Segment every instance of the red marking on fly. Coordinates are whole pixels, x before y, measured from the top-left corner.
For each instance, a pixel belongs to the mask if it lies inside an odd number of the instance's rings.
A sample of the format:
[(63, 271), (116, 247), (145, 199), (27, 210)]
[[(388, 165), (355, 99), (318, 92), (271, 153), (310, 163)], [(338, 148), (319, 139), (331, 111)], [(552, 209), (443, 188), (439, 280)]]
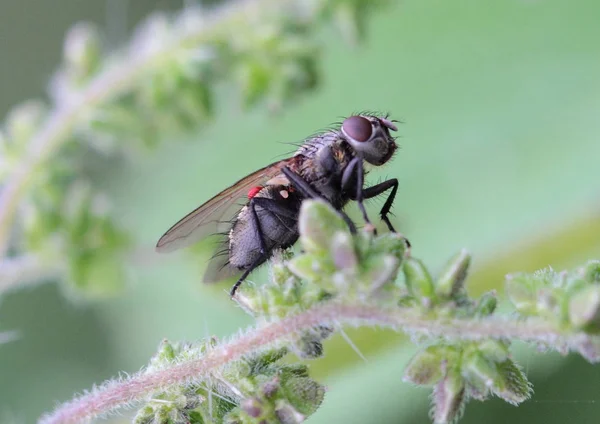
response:
[(252, 187), (248, 192), (248, 199), (251, 199), (257, 195), (263, 188), (262, 186), (254, 186), (256, 187)]

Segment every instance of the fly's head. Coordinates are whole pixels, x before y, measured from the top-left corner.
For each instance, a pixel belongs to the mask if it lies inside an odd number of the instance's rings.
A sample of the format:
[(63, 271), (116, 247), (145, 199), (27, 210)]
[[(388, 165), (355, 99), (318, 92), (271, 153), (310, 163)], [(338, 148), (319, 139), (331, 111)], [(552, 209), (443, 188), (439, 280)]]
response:
[(341, 132), (345, 139), (351, 146), (356, 153), (370, 164), (378, 166), (384, 164), (391, 158), (397, 147), (395, 142), (395, 138), (390, 135), (390, 131), (397, 131), (396, 125), (386, 117), (382, 117), (371, 115), (355, 115), (347, 118), (343, 121), (341, 128)]

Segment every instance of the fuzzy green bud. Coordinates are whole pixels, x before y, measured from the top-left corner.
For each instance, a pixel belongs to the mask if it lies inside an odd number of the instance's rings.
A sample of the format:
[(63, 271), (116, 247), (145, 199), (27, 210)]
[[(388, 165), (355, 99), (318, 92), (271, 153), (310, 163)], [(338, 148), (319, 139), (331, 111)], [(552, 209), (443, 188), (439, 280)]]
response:
[(576, 328), (591, 327), (597, 330), (600, 329), (600, 285), (595, 284), (584, 288), (576, 292), (569, 301), (569, 320)]
[(461, 415), (465, 402), (465, 384), (459, 372), (455, 370), (450, 370), (444, 378), (438, 382), (434, 389), (432, 398), (433, 408), (433, 419), (435, 424), (447, 424), (454, 421)]
[(274, 285), (281, 287), (287, 284), (291, 281), (295, 280), (294, 276), (286, 265), (284, 260), (289, 259), (287, 253), (277, 252), (271, 262), (271, 279)]
[(329, 205), (322, 201), (309, 200), (302, 203), (299, 221), (299, 230), (303, 247), (309, 252), (321, 253), (330, 249), (332, 240), (337, 232), (348, 232), (347, 225), (337, 212)]
[(321, 357), (323, 354), (323, 346), (320, 340), (305, 336), (303, 336), (293, 343), (292, 347), (293, 351), (299, 358), (308, 359), (313, 359)]
[(299, 424), (305, 421), (306, 417), (285, 401), (281, 400), (277, 402), (275, 409), (275, 414), (277, 418), (281, 424)]
[(263, 408), (259, 400), (252, 398), (248, 398), (243, 400), (240, 406), (242, 410), (252, 418), (256, 418), (260, 417), (263, 413)]
[(475, 310), (476, 315), (480, 317), (490, 316), (495, 311), (497, 304), (497, 298), (496, 291), (494, 290), (489, 292), (484, 293), (479, 299), (476, 305)]
[(538, 311), (538, 307), (539, 285), (537, 280), (534, 280), (532, 276), (522, 273), (516, 273), (518, 274), (507, 275), (505, 284), (507, 296), (517, 311), (523, 315), (535, 315)]
[(99, 32), (96, 26), (88, 22), (80, 22), (73, 26), (67, 34), (64, 44), (64, 57), (68, 67), (68, 72), (77, 83), (81, 82), (88, 78), (95, 73), (100, 62), (101, 52), (102, 51)]
[(481, 342), (476, 342), (475, 349), (486, 358), (494, 362), (503, 362), (508, 359), (509, 355), (509, 343), (504, 341), (493, 340), (489, 339)]
[(331, 242), (331, 254), (334, 265), (337, 269), (349, 272), (354, 272), (358, 265), (358, 259), (356, 254), (352, 236), (348, 231), (339, 231), (334, 236)]
[(301, 377), (297, 378), (291, 378), (282, 383), (281, 389), (290, 405), (292, 405), (296, 411), (301, 414), (307, 416), (315, 412), (324, 400), (325, 391), (325, 387), (308, 377)]
[(267, 398), (271, 398), (272, 397), (276, 394), (280, 387), (280, 381), (279, 377), (275, 377), (263, 384), (261, 388), (263, 396)]
[(314, 256), (309, 254), (305, 254), (303, 255), (298, 255), (288, 262), (288, 266), (291, 272), (300, 278), (308, 280), (310, 282), (318, 282), (321, 278), (329, 276), (333, 270), (322, 266), (325, 265)]
[(295, 353), (301, 358), (317, 358), (323, 355), (323, 346), (322, 341), (331, 335), (333, 328), (322, 325), (306, 331), (292, 344)]
[(401, 234), (388, 232), (390, 233), (385, 233), (377, 237), (372, 241), (370, 237), (365, 240), (369, 245), (369, 249), (375, 253), (381, 253), (390, 254), (400, 259), (404, 258), (407, 248), (406, 239)]
[(37, 130), (46, 114), (46, 106), (40, 101), (31, 100), (23, 103), (13, 108), (6, 117), (6, 135), (7, 141), (12, 146), (21, 146), (28, 142), (33, 135)]
[(464, 287), (463, 286), (471, 260), (471, 256), (467, 251), (463, 249), (448, 262), (438, 278), (437, 278), (435, 290), (437, 295), (441, 297), (451, 297)]
[(496, 365), (499, 373), (499, 379), (497, 379), (491, 389), (495, 395), (503, 399), (510, 404), (516, 405), (526, 400), (531, 396), (532, 390), (531, 385), (526, 376), (514, 361), (508, 359)]
[(399, 267), (400, 261), (398, 258), (392, 255), (380, 255), (368, 262), (368, 266), (364, 276), (362, 277), (369, 282), (371, 291), (376, 291), (381, 289), (389, 283), (393, 284)]
[(410, 257), (403, 262), (403, 270), (407, 287), (410, 293), (414, 296), (420, 299), (426, 298), (431, 299), (434, 294), (434, 286), (432, 278), (424, 264), (418, 259)]
[(468, 382), (476, 388), (479, 393), (484, 393), (494, 385), (496, 381), (500, 378), (500, 374), (497, 369), (496, 364), (478, 352), (476, 352), (463, 360), (462, 369), (463, 374)]
[(433, 385), (443, 377), (443, 372), (442, 365), (446, 359), (444, 355), (444, 350), (439, 347), (434, 345), (427, 348), (417, 353), (410, 361), (406, 367), (404, 374), (403, 379), (418, 385)]
[(584, 280), (591, 283), (600, 283), (600, 261), (594, 260), (589, 262), (582, 268), (582, 272)]
[(171, 362), (175, 359), (175, 350), (172, 344), (166, 338), (160, 343), (159, 349), (157, 353), (153, 359), (154, 359), (165, 364)]

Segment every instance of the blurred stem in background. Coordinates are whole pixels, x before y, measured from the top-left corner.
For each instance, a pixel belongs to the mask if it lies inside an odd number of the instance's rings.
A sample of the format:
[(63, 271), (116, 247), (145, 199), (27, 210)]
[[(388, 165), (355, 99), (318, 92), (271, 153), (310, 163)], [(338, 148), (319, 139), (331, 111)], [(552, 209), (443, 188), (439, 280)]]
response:
[(56, 261), (52, 263), (42, 261), (40, 257), (35, 255), (21, 254), (23, 255), (13, 258), (4, 258), (0, 263), (0, 293), (5, 293), (12, 289), (16, 289), (44, 281), (53, 281), (64, 275), (65, 270), (60, 266), (60, 262)]
[[(374, 2), (325, 0), (313, 1), (236, 0), (212, 9), (189, 7), (172, 16), (158, 12), (140, 26), (129, 44), (116, 52), (104, 55), (98, 29), (82, 22), (73, 27), (65, 40), (64, 62), (54, 77), (51, 89), (51, 106), (30, 102), (16, 108), (9, 114), (0, 143), (0, 148), (5, 158), (0, 169), (0, 257), (5, 257), (11, 247), (11, 258), (0, 264), (1, 289), (18, 286), (23, 282), (45, 281), (60, 276), (84, 294), (99, 295), (119, 287), (125, 275), (119, 263), (129, 244), (127, 234), (111, 220), (108, 200), (87, 181), (85, 171), (77, 161), (86, 150), (113, 157), (143, 146), (152, 147), (168, 134), (194, 130), (211, 118), (214, 108), (214, 88), (222, 81), (232, 81), (240, 87), (242, 104), (249, 106), (262, 102), (275, 109), (314, 87), (318, 81), (318, 48), (312, 35), (321, 22), (335, 21), (349, 40), (355, 41)], [(125, 139), (139, 144), (122, 144)]]

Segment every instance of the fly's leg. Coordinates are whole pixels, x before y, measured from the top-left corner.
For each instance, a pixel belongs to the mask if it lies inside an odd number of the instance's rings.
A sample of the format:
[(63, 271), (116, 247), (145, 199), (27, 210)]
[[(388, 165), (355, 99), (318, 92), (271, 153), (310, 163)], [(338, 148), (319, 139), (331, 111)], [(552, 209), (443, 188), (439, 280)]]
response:
[(366, 199), (365, 192), (363, 188), (364, 182), (364, 171), (362, 158), (356, 157), (349, 162), (342, 176), (342, 188), (344, 191), (353, 189), (350, 185), (353, 174), (356, 175), (356, 183), (355, 192), (351, 196), (353, 200), (357, 201), (360, 210), (366, 225), (372, 228), (376, 235), (375, 227), (370, 222), (364, 203), (364, 199)]
[(388, 215), (396, 197), (396, 193), (398, 190), (398, 181), (395, 177), (390, 180), (388, 180), (368, 188), (364, 190), (363, 194), (365, 199), (370, 199), (379, 195), (385, 192), (391, 188), (392, 190), (389, 195), (379, 213), (383, 222), (385, 222), (388, 227), (391, 231), (395, 233), (396, 231), (393, 226), (388, 217)]
[[(385, 202), (380, 212), (381, 219), (385, 222), (388, 228), (392, 232), (396, 232), (396, 231), (390, 221), (388, 215), (398, 190), (398, 179), (394, 178), (380, 183), (364, 190), (363, 193), (364, 199), (369, 199), (378, 196), (391, 188), (392, 189)], [(408, 248), (410, 248), (411, 244), (408, 239), (405, 238), (406, 243)]]
[(383, 182), (368, 188), (363, 191), (364, 198), (369, 199), (377, 196), (383, 193), (391, 188), (392, 189), (382, 208), (380, 212), (381, 219), (385, 222), (391, 232), (396, 232), (388, 217), (389, 213), (397, 192), (398, 186), (398, 180), (394, 178)]
[(267, 259), (266, 255), (261, 255), (246, 269), (234, 285), (230, 291), (230, 297), (233, 298), (238, 288), (251, 272), (261, 264)]
[[(287, 178), (294, 187), (301, 193), (303, 197), (311, 199), (319, 199), (325, 201), (327, 201), (322, 195), (309, 184), (306, 180), (296, 173), (292, 171), (287, 167), (283, 167), (282, 172)], [(351, 233), (354, 234), (356, 233), (356, 228), (354, 224), (345, 212), (338, 210), (338, 212), (344, 220), (348, 226)]]

